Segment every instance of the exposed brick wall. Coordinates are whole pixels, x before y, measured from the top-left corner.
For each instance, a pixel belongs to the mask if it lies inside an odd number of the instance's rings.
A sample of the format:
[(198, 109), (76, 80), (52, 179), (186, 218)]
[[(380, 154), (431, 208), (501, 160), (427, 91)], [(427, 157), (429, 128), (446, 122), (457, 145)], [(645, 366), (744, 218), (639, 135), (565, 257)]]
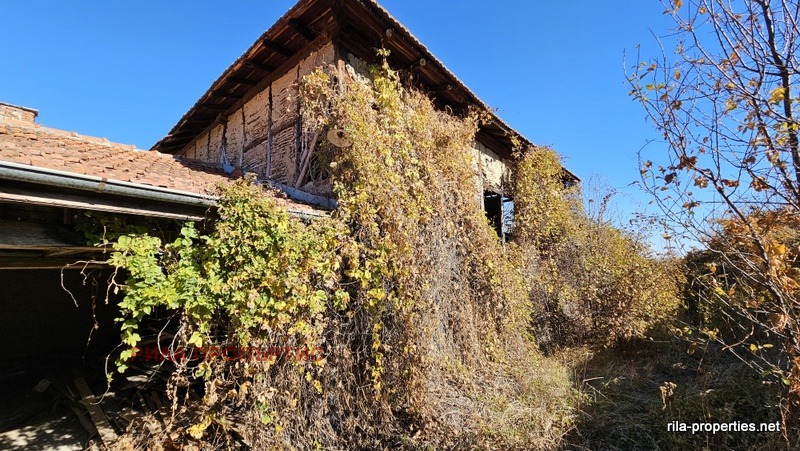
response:
[(35, 119), (38, 115), (38, 111), (30, 108), (17, 106), (1, 102), (0, 103), (0, 120), (10, 120), (34, 124)]

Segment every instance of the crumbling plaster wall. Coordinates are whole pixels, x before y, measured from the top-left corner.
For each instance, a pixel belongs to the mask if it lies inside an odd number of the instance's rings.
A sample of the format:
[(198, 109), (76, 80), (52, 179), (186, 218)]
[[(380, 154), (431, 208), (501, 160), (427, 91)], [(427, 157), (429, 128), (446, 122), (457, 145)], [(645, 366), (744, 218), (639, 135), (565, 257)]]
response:
[(496, 192), (497, 193), (506, 194), (508, 190), (507, 187), (512, 173), (511, 168), (511, 162), (502, 158), (482, 143), (476, 140), (473, 145), (473, 156), (477, 161), (477, 168), (482, 181), (482, 186), (484, 190)]

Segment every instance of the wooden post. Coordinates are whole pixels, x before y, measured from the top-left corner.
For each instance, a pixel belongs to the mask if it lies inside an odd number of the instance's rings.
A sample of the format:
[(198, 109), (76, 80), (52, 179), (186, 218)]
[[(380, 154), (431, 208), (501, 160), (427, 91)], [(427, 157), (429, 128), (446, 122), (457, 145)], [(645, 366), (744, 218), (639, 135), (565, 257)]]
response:
[(103, 411), (96, 402), (94, 394), (92, 393), (83, 377), (79, 376), (73, 381), (80, 394), (83, 403), (86, 407), (99, 434), (104, 446), (108, 447), (118, 438), (108, 419)]

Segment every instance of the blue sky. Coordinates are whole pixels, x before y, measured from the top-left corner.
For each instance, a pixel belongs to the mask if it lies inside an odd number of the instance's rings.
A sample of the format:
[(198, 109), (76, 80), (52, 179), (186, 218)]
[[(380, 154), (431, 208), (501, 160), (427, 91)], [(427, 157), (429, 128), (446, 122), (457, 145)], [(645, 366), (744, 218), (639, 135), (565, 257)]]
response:
[[(625, 0), (602, 2), (584, 0), (478, 1), (382, 0), (382, 4), (502, 118), (535, 143), (552, 146), (565, 157), (566, 166), (586, 181), (595, 174), (612, 186), (625, 189), (615, 201), (623, 219), (650, 199), (627, 185), (638, 179), (636, 152), (657, 133), (644, 119), (644, 109), (628, 98), (623, 71), (623, 52), (627, 48), (632, 65), (638, 43), (646, 56), (659, 52), (653, 35), (667, 35), (672, 23), (658, 0)], [(205, 1), (75, 2), (69, 1), (0, 2), (3, 31), (0, 41), (0, 100), (40, 109), (39, 123), (148, 148), (162, 137), (211, 84), (264, 31), (295, 2), (291, 0), (216, 2)]]

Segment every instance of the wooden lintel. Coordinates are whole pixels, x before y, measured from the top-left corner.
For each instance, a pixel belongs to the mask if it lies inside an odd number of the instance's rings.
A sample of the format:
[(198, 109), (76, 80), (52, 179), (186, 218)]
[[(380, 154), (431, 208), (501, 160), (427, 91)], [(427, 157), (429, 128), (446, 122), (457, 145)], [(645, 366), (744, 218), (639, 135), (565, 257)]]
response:
[(292, 56), (293, 52), (278, 44), (268, 39), (264, 39), (262, 42), (264, 46), (288, 58)]
[(305, 38), (309, 42), (314, 40), (317, 35), (310, 29), (304, 24), (297, 19), (290, 19), (288, 23), (293, 29)]

